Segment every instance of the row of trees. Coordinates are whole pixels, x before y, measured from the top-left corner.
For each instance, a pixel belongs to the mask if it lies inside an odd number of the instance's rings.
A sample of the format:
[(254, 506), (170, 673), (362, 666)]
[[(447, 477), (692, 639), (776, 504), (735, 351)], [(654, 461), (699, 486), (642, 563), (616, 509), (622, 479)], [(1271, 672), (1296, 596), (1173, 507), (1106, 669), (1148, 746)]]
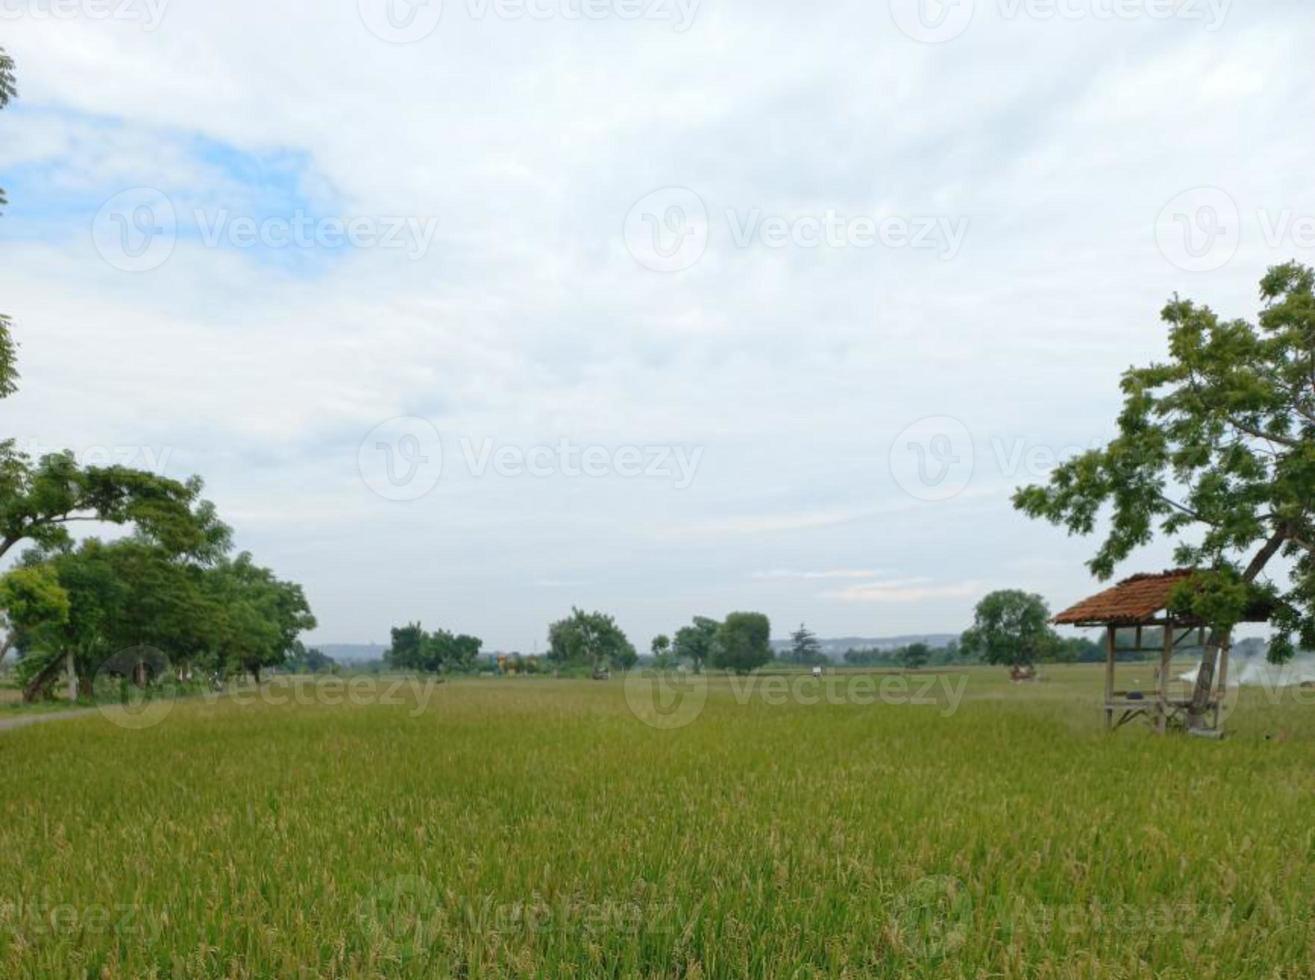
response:
[(432, 633), (425, 631), (419, 621), (402, 627), (396, 627), (391, 630), (391, 643), (383, 658), (390, 668), (431, 673), (455, 673), (466, 672), (476, 669), (483, 640), (473, 636), (452, 633), (441, 629)]
[(707, 666), (739, 673), (747, 673), (770, 662), (774, 658), (770, 642), (770, 621), (765, 614), (754, 612), (732, 612), (722, 621), (700, 616), (694, 617), (691, 624), (677, 630), (673, 639), (662, 633), (653, 639), (651, 649), (658, 667), (669, 667), (681, 662), (687, 662), (697, 674)]
[[(122, 677), (144, 685), (164, 672), (167, 663), (182, 678), (199, 669), (221, 674), (244, 669), (259, 678), (261, 669), (280, 663), (295, 644), (299, 633), (316, 625), (302, 589), (255, 564), (248, 553), (231, 557), (232, 533), (202, 496), (201, 480), (179, 481), (122, 466), (82, 466), (70, 451), (32, 459), (9, 440), (0, 441), (0, 560), (26, 545), (16, 567), (0, 578), (0, 624), (7, 632), (0, 644), (0, 659), (15, 649), (27, 701), (49, 694), (62, 672), (69, 672), (73, 694), (93, 696), (97, 677)], [(16, 348), (8, 319), (0, 315), (0, 400), (17, 392)], [(110, 543), (93, 537), (75, 542), (71, 528), (85, 522), (122, 525), (128, 536)], [(0, 110), (16, 95), (12, 60), (0, 49)]]

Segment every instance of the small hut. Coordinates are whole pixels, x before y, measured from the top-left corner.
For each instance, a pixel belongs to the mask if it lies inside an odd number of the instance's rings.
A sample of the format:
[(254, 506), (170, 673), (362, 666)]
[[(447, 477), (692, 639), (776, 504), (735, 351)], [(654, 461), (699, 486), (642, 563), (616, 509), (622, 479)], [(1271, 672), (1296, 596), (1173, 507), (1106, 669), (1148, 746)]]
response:
[[(1217, 649), (1207, 648), (1206, 631), (1211, 624), (1169, 612), (1168, 607), (1175, 588), (1196, 573), (1193, 569), (1179, 569), (1157, 574), (1138, 574), (1081, 602), (1054, 617), (1053, 623), (1087, 628), (1100, 627), (1106, 630), (1106, 658), (1104, 700), (1107, 727), (1113, 730), (1139, 717), (1151, 721), (1158, 732), (1165, 733), (1171, 724), (1184, 719), (1192, 702), (1191, 692), (1171, 692), (1171, 662), (1176, 651), (1201, 648), (1203, 667), (1211, 657), (1214, 669), (1208, 704), (1209, 724), (1204, 733), (1220, 733), (1220, 705), (1227, 688), (1230, 641), (1225, 634)], [(1143, 691), (1116, 690), (1116, 660), (1120, 652), (1160, 653), (1154, 691), (1149, 696)], [(1133, 646), (1119, 646), (1119, 631), (1132, 632)], [(1145, 632), (1159, 628), (1160, 634), (1147, 646)]]

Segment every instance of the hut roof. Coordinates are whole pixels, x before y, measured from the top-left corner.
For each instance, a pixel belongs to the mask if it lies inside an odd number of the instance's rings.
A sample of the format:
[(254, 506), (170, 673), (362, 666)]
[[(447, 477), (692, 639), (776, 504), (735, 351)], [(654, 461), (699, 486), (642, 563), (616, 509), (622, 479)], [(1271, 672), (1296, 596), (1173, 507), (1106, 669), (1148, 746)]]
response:
[(1082, 601), (1054, 617), (1055, 624), (1082, 626), (1099, 625), (1137, 625), (1154, 619), (1156, 614), (1167, 607), (1174, 588), (1193, 574), (1195, 570), (1188, 568), (1172, 570), (1157, 574), (1139, 574)]

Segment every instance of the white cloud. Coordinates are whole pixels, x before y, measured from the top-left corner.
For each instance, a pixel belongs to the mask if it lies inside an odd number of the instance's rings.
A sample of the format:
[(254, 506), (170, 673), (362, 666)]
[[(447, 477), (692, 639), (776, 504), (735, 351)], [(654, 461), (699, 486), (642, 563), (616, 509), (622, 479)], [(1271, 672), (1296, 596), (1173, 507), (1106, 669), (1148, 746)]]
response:
[[(474, 20), (452, 3), (432, 37), (409, 47), (384, 44), (362, 27), (355, 2), (170, 3), (157, 31), (129, 23), (6, 21), (4, 43), (19, 64), (22, 99), (0, 117), (0, 167), (12, 201), (0, 223), (0, 308), (17, 316), (24, 388), (4, 405), (5, 433), (45, 445), (167, 447), (171, 473), (201, 472), (245, 547), (307, 585), (328, 641), (377, 640), (393, 623), (422, 616), (486, 636), (491, 645), (529, 649), (564, 602), (609, 609), (637, 636), (670, 629), (694, 612), (752, 608), (835, 635), (959, 628), (980, 589), (1011, 584), (1045, 591), (1056, 605), (1091, 591), (1083, 563), (1093, 546), (1018, 517), (1008, 490), (1036, 473), (1002, 470), (992, 440), (1014, 448), (1084, 446), (1110, 432), (1120, 371), (1163, 350), (1155, 312), (1175, 289), (1231, 315), (1254, 314), (1255, 283), (1267, 262), (1311, 255), (1261, 242), (1252, 222), (1235, 261), (1207, 277), (1177, 270), (1155, 250), (1155, 216), (1178, 191), (1204, 183), (1227, 187), (1247, 215), (1264, 208), (1315, 214), (1315, 195), (1304, 176), (1315, 134), (1304, 126), (1315, 70), (1304, 52), (1315, 10), (1237, 4), (1216, 33), (1183, 22), (1041, 22), (984, 15), (957, 41), (921, 46), (898, 33), (884, 4), (703, 3), (688, 32), (650, 23)], [(136, 185), (158, 186), (188, 206), (270, 214), (306, 204), (322, 214), (437, 218), (435, 246), (419, 261), (377, 249), (305, 261), (181, 241), (163, 267), (131, 276), (100, 261), (88, 230), (100, 202)], [(463, 435), (523, 447), (564, 439), (603, 446), (677, 445), (704, 452), (688, 490), (655, 479), (473, 478), (451, 465), (432, 494), (407, 505), (375, 498), (357, 476), (359, 442), (383, 419), (425, 415), (445, 434), (447, 461)], [(962, 251), (950, 261), (916, 249), (736, 248), (726, 216), (755, 210), (789, 219), (822, 215), (936, 215), (968, 221)], [(621, 228), (634, 202), (669, 184), (695, 189), (710, 212), (707, 254), (685, 272), (656, 275), (633, 261)], [(904, 492), (888, 472), (892, 440), (913, 421), (938, 414), (963, 420), (978, 449), (970, 486), (940, 504)], [(792, 585), (826, 578), (848, 585), (822, 597)], [(906, 571), (904, 581), (865, 572), (875, 560)]]

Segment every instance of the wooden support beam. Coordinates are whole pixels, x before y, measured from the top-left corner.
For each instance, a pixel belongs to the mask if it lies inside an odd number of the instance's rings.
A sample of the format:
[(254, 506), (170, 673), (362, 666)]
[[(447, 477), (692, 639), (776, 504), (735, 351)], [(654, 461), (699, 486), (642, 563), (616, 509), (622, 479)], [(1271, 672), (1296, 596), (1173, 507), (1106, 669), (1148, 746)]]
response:
[(1160, 659), (1159, 680), (1157, 687), (1157, 731), (1164, 735), (1167, 731), (1169, 717), (1168, 690), (1172, 656), (1175, 645), (1174, 636), (1174, 630), (1172, 626), (1166, 626), (1163, 632), (1163, 640)]
[(1107, 629), (1107, 654), (1105, 678), (1106, 728), (1112, 731), (1114, 727), (1114, 710), (1110, 703), (1113, 699), (1115, 672), (1117, 626), (1110, 625)]

